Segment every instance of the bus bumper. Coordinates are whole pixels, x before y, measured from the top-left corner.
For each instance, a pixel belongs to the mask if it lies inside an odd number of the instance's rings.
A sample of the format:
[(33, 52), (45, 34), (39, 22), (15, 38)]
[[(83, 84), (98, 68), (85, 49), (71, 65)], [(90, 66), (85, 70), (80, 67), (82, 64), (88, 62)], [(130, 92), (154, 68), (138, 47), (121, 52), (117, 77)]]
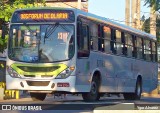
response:
[(56, 91), (73, 92), (78, 92), (80, 91), (76, 90), (75, 85), (75, 81), (76, 77), (74, 76), (69, 76), (68, 78), (64, 79), (46, 79), (42, 78), (40, 79), (36, 78), (32, 79), (31, 78), (27, 79), (21, 78), (12, 78), (12, 77), (8, 75), (6, 78), (7, 89), (22, 90), (27, 90), (31, 92), (46, 92), (50, 93)]

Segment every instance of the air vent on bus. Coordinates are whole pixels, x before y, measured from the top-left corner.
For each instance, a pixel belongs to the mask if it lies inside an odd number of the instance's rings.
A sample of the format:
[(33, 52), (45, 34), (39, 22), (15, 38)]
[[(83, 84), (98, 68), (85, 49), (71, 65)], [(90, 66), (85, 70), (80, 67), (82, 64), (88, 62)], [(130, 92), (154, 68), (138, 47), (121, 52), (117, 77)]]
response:
[(35, 75), (24, 75), (24, 77), (35, 77)]
[(26, 72), (52, 72), (58, 69), (59, 68), (61, 67), (59, 66), (45, 67), (38, 67), (24, 66), (17, 66), (17, 67)]
[(46, 78), (53, 77), (53, 75), (40, 75), (42, 76), (36, 75), (38, 76), (34, 75), (24, 75), (24, 77), (39, 77)]
[(26, 81), (29, 86), (48, 86), (49, 85), (49, 81)]

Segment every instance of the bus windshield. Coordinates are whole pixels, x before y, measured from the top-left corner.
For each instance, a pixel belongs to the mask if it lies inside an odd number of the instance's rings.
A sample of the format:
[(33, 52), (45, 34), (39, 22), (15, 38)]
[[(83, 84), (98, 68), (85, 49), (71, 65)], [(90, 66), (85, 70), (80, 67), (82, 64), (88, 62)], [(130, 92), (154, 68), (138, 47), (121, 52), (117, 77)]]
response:
[(68, 60), (72, 58), (74, 54), (75, 49), (74, 34), (74, 26), (70, 24), (63, 24), (55, 23), (57, 24), (43, 25), (12, 25), (11, 28), (9, 44), (9, 48), (8, 55), (10, 59), (18, 61), (27, 62), (41, 62), (45, 63), (50, 62), (54, 62)]

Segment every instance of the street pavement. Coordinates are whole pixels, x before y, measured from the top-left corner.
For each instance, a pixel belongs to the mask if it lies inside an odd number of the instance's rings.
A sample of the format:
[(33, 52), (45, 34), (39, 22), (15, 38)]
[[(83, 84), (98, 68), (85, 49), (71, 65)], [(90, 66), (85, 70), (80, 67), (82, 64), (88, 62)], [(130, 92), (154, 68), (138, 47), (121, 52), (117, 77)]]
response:
[[(107, 113), (121, 113), (119, 112), (125, 110), (125, 112), (128, 110), (136, 111), (135, 108), (135, 104), (140, 105), (160, 105), (160, 95), (153, 95), (151, 98), (148, 94), (147, 96), (149, 97), (142, 97), (142, 99), (138, 101), (128, 101), (124, 100), (123, 96), (121, 95), (118, 97), (114, 95), (110, 97), (103, 97), (99, 100), (101, 101), (93, 102), (91, 102), (87, 103), (83, 101), (81, 95), (78, 96), (69, 94), (65, 97), (55, 97), (51, 95), (48, 95), (46, 99), (43, 101), (32, 101), (32, 100), (28, 94), (23, 94), (20, 99), (16, 100), (17, 99), (1, 100), (0, 101), (0, 105), (7, 105), (11, 104), (16, 106), (18, 105), (22, 106), (21, 105), (25, 106), (26, 105), (33, 106), (31, 105), (42, 106), (42, 108), (45, 108), (41, 111), (27, 111), (23, 110), (19, 111), (13, 111), (15, 110), (8, 112), (10, 111), (0, 111), (0, 113), (36, 113), (34, 112), (43, 113), (85, 113), (106, 113), (106, 109), (107, 111)], [(158, 111), (154, 110), (155, 111), (154, 113), (160, 113), (158, 109)], [(138, 111), (134, 113), (140, 113), (138, 112), (143, 110), (141, 110)], [(157, 107), (160, 109), (160, 106)], [(130, 113), (129, 111), (126, 113)], [(149, 112), (145, 112), (143, 113), (147, 113)], [(115, 110), (117, 109), (118, 111)], [(154, 112), (150, 112), (152, 113)]]

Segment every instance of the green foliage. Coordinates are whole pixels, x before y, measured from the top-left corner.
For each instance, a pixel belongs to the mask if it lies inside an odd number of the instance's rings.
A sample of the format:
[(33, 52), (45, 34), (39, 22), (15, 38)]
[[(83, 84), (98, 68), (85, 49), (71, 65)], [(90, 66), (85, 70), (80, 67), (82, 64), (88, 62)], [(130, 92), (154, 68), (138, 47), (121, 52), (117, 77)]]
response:
[(144, 0), (145, 4), (143, 5), (148, 5), (149, 7), (153, 7), (154, 10), (157, 11), (160, 9), (160, 0)]
[(5, 39), (2, 39), (2, 37), (0, 37), (0, 51), (2, 54), (7, 47), (7, 44), (9, 35), (5, 35)]
[[(160, 18), (157, 18), (156, 23), (156, 34), (158, 45), (160, 45)], [(145, 19), (145, 23), (143, 25), (142, 30), (148, 33), (150, 33), (150, 19), (149, 17), (146, 21)]]
[(159, 47), (160, 45), (160, 19), (157, 19), (157, 20), (156, 24), (157, 22), (156, 27), (157, 27), (156, 30), (157, 31), (156, 34), (158, 42)]
[[(17, 9), (26, 8), (38, 7), (38, 3), (36, 2), (33, 1), (35, 0), (8, 0), (7, 4), (6, 2), (5, 4), (4, 0), (0, 0), (0, 19), (1, 19), (5, 22), (9, 21), (11, 17), (13, 12)], [(43, 6), (45, 6), (45, 4), (44, 0), (36, 0), (39, 1), (41, 3), (42, 3)]]
[[(39, 4), (42, 6), (45, 6), (45, 0), (0, 0), (0, 29), (2, 29), (2, 26), (6, 24), (8, 22), (9, 22), (14, 11), (17, 9), (27, 8), (40, 7)], [(6, 47), (7, 47), (8, 31), (6, 29), (8, 29), (8, 28), (5, 29), (7, 31), (3, 31), (1, 32), (5, 32), (6, 36), (5, 34), (5, 39), (2, 39), (1, 35), (0, 38), (0, 52), (3, 52)]]
[(149, 18), (145, 20), (143, 26), (142, 25), (142, 30), (148, 33), (150, 33), (150, 18)]

